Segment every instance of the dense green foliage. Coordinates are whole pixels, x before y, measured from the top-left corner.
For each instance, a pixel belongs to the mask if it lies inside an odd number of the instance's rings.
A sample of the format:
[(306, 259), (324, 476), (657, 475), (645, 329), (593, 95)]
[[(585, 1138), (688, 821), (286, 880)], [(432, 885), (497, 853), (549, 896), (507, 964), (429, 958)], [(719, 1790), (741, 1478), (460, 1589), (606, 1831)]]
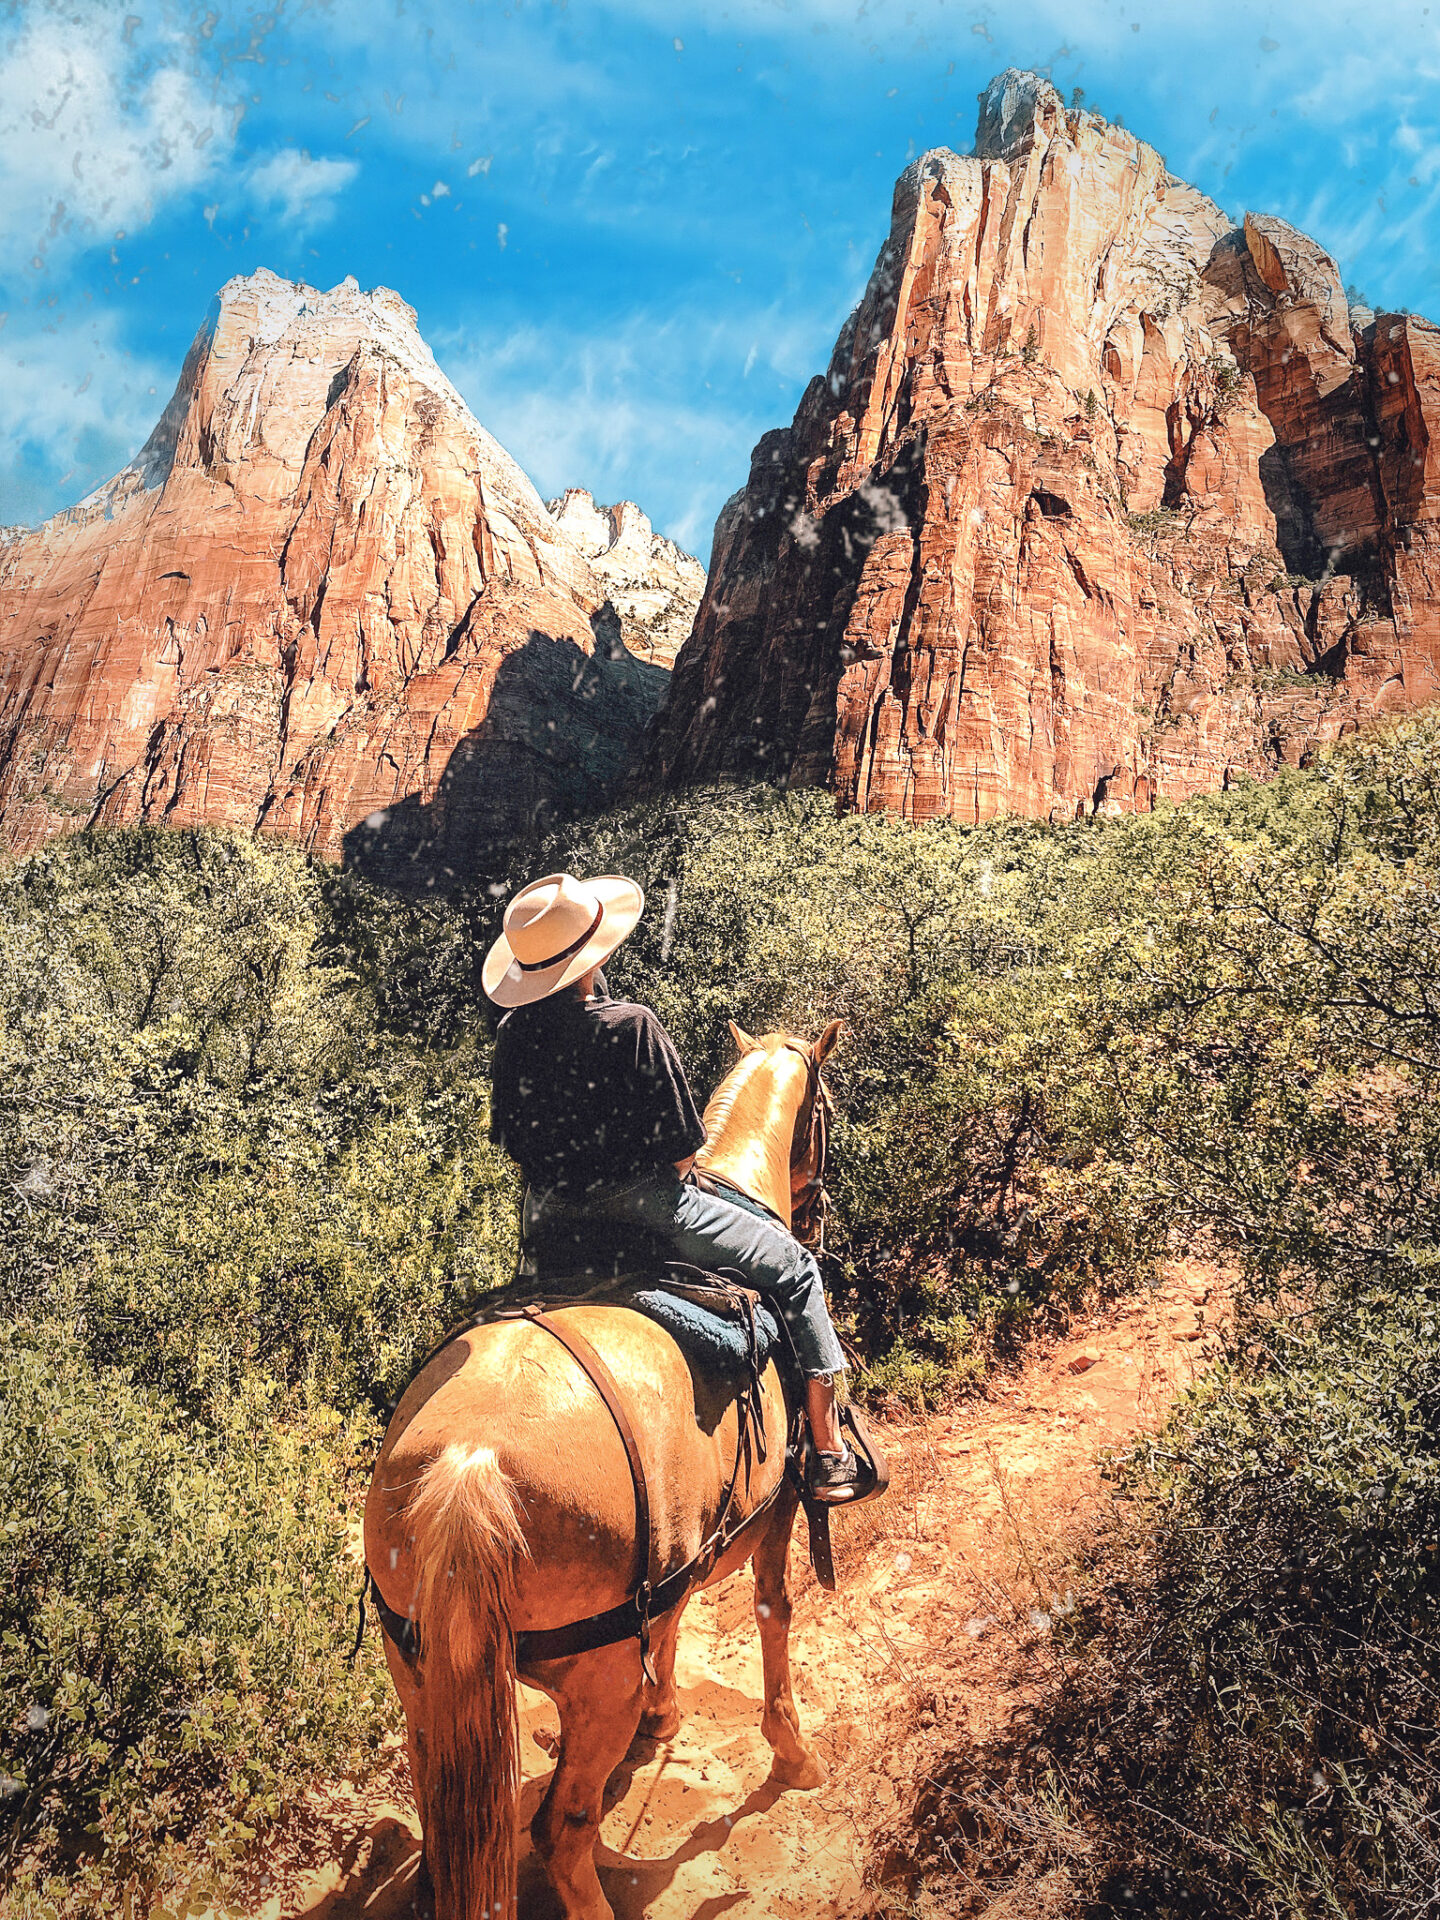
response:
[[(1406, 1912), (1395, 1890), (1425, 1871), (1435, 1676), (1420, 1620), (1435, 1601), (1435, 1505), (1436, 1065), (1437, 726), (1422, 720), (1279, 778), (1136, 819), (919, 828), (837, 815), (824, 796), (729, 790), (621, 809), (526, 853), (511, 880), (558, 866), (633, 873), (650, 906), (609, 981), (658, 1007), (702, 1091), (731, 1063), (726, 1021), (811, 1034), (839, 1014), (847, 1033), (835, 1057), (830, 1286), (867, 1390), (920, 1402), (958, 1391), (1030, 1323), (1085, 1294), (1151, 1277), (1168, 1246), (1211, 1243), (1244, 1269), (1246, 1301), (1231, 1363), (1157, 1446), (1122, 1469), (1139, 1518), (1127, 1561), (1087, 1620), (1082, 1686), (1054, 1706), (1077, 1748), (1105, 1746), (1106, 1793), (1148, 1781), (1151, 1904), (1192, 1882), (1216, 1912)], [(515, 1195), (511, 1171), (486, 1143), (488, 1030), (475, 973), (506, 887), (445, 904), (399, 904), (282, 846), (217, 833), (118, 832), (52, 845), (0, 877), (0, 1862), (17, 1914), (118, 1912), (128, 1888), (169, 1898), (224, 1862), (297, 1780), (373, 1748), (391, 1715), (373, 1641), (353, 1674), (344, 1665), (354, 1517), (384, 1408), (447, 1319), (511, 1270)], [(1294, 1879), (1300, 1800), (1319, 1774), (1331, 1799), (1302, 1833), (1317, 1893)], [(1202, 1835), (1193, 1855), (1171, 1842), (1179, 1818)]]
[(1440, 958), (1440, 727), (1428, 719), (1357, 745), (1277, 794), (1247, 835), (1196, 808), (1184, 862), (1146, 889), (1146, 913), (1111, 942), (1105, 974), (1089, 988), (1095, 1057), (1118, 1091), (1130, 1173), (1161, 1193), (1181, 1235), (1203, 1234), (1237, 1261), (1246, 1285), (1229, 1362), (1182, 1403), (1163, 1434), (1114, 1467), (1134, 1516), (1104, 1544), (1091, 1597), (1070, 1640), (1071, 1664), (1014, 1752), (956, 1754), (953, 1769), (925, 1792), (922, 1810), (943, 1861), (983, 1872), (999, 1828), (1033, 1836), (1026, 1872), (1064, 1871), (1074, 1911), (1239, 1916), (1345, 1915), (1407, 1920), (1440, 1911), (1440, 1654), (1433, 1623), (1440, 1592)]
[(343, 1666), (358, 1580), (350, 1529), (384, 1403), (462, 1301), (510, 1272), (515, 1204), (509, 1171), (485, 1141), (487, 1040), (475, 1008), (467, 928), (453, 910), (397, 908), (284, 848), (213, 833), (90, 835), (45, 849), (0, 881), (0, 1754), (3, 1864), (16, 1913), (108, 1911), (129, 1883), (162, 1892), (204, 1882), (299, 1780), (374, 1748), (394, 1711), (373, 1644), (352, 1676)]

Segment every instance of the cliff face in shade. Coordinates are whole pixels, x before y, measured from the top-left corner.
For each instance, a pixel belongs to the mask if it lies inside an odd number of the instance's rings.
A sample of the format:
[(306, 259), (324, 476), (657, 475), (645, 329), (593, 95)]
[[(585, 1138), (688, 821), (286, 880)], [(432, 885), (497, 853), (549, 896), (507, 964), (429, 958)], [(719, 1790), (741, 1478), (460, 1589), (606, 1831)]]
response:
[(414, 313), (390, 290), (362, 293), (352, 280), (324, 294), (264, 272), (228, 283), (192, 346), (173, 399), (137, 460), (82, 506), (0, 542), (0, 833), (13, 851), (88, 822), (227, 823), (285, 833), (330, 856), (348, 852), (396, 876), (471, 866), (538, 816), (602, 796), (627, 762), (668, 677), (629, 655), (607, 581), (445, 379), (416, 330)]
[(864, 297), (787, 429), (765, 435), (754, 453), (749, 483), (722, 510), (705, 597), (653, 732), (643, 779), (654, 785), (738, 776), (831, 786), (846, 805), (974, 821), (1006, 810), (1064, 819), (1097, 808), (1130, 810), (1272, 770), (1378, 715), (1418, 705), (1440, 693), (1440, 454), (1440, 331), (1408, 316), (1351, 316), (1332, 260), (1282, 221), (1250, 216), (1239, 229), (1130, 133), (1066, 107), (1044, 80), (1010, 71), (983, 95), (975, 156), (928, 152), (900, 178), (888, 237)]
[(706, 580), (701, 563), (663, 535), (656, 534), (647, 516), (633, 502), (623, 501), (609, 508), (599, 507), (586, 489), (569, 489), (546, 507), (556, 524), (574, 540), (602, 582), (623, 624), (627, 648), (641, 659), (669, 668), (691, 631)]

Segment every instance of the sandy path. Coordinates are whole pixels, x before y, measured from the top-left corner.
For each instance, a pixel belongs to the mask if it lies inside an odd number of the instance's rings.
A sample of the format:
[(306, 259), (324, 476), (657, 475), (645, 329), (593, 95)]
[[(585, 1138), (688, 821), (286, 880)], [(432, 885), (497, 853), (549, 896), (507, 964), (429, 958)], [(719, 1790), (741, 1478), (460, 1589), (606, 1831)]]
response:
[[(895, 1472), (888, 1499), (834, 1523), (841, 1591), (826, 1597), (795, 1549), (799, 1590), (792, 1639), (798, 1703), (831, 1773), (819, 1791), (779, 1793), (767, 1783), (771, 1754), (760, 1736), (761, 1668), (747, 1571), (691, 1602), (682, 1629), (676, 1679), (685, 1723), (675, 1740), (613, 1779), (598, 1855), (603, 1886), (620, 1920), (825, 1920), (857, 1905), (869, 1841), (896, 1800), (895, 1780), (908, 1765), (906, 1735), (962, 1718), (979, 1736), (1013, 1705), (1017, 1676), (1006, 1676), (1007, 1635), (1043, 1632), (1054, 1609), (1066, 1607), (1077, 1539), (1103, 1496), (1095, 1455), (1157, 1421), (1176, 1391), (1195, 1377), (1213, 1346), (1208, 1332), (1223, 1305), (1210, 1270), (1184, 1262), (1168, 1269), (1165, 1285), (1074, 1327), (1066, 1338), (958, 1413), (883, 1429)], [(342, 1786), (316, 1791), (272, 1847), (245, 1920), (395, 1920), (410, 1914), (419, 1840), (404, 1759), (398, 1750), (387, 1773), (361, 1794)], [(522, 1825), (538, 1805), (552, 1766), (542, 1740), (557, 1726), (545, 1697), (522, 1688)], [(520, 1920), (557, 1920), (558, 1908), (525, 1843), (522, 1848)]]

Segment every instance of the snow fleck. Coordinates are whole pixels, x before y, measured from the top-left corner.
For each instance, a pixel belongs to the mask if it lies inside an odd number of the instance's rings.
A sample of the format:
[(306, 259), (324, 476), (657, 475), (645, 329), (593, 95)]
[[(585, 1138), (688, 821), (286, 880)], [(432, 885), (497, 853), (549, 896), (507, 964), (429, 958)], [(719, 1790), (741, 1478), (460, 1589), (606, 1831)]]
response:
[(815, 521), (802, 506), (788, 524), (788, 531), (801, 549), (807, 551), (814, 549), (819, 543), (819, 532)]
[(497, 241), (500, 249), (505, 250), (508, 238), (508, 227), (506, 223), (500, 222), (497, 227)]
[(871, 480), (858, 490), (859, 496), (871, 510), (877, 523), (877, 532), (881, 534), (909, 529), (909, 520), (898, 495), (891, 489)]
[(486, 155), (473, 161), (467, 169), (467, 177), (473, 178), (477, 175), (488, 175), (493, 161), (493, 155)]
[(894, 1564), (897, 1571), (903, 1574), (909, 1572), (913, 1565), (912, 1555), (903, 1550), (895, 1555)]

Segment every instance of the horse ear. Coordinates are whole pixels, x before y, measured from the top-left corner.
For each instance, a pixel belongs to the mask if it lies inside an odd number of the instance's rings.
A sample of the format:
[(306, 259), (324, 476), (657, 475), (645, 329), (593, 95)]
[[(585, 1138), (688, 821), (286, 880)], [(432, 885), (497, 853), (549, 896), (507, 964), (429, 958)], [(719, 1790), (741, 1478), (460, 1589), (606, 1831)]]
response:
[(759, 1043), (732, 1020), (727, 1023), (732, 1036), (741, 1054), (757, 1049)]
[(830, 1022), (814, 1044), (813, 1057), (817, 1069), (823, 1064), (833, 1050), (840, 1036), (842, 1029), (842, 1022), (837, 1019)]

